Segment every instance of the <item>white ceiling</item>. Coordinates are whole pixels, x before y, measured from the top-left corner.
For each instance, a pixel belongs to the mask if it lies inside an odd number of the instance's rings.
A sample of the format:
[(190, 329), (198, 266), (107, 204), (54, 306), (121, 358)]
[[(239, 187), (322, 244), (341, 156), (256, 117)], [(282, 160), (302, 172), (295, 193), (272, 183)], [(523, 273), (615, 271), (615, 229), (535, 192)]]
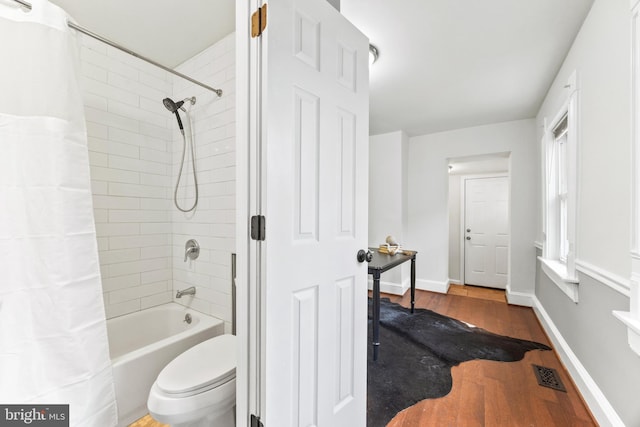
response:
[[(370, 71), (370, 134), (400, 130), (415, 135), (491, 123), (534, 117), (560, 65), (594, 0), (413, 0), (393, 1), (371, 0), (341, 0), (341, 10), (379, 49), (380, 57)], [(80, 25), (168, 66), (176, 66), (234, 30), (235, 0), (52, 0), (70, 13)]]
[(174, 67), (197, 54), (235, 30), (235, 0), (49, 0), (55, 4), (61, 6), (78, 24), (95, 33), (120, 44), (132, 50), (169, 67)]
[(591, 5), (594, 0), (415, 0), (393, 1), (371, 0), (342, 0), (342, 11), (378, 48), (380, 57), (371, 70), (370, 82), (371, 98), (370, 117), (372, 134), (403, 129), (410, 135), (415, 135), (491, 123), (534, 117)]

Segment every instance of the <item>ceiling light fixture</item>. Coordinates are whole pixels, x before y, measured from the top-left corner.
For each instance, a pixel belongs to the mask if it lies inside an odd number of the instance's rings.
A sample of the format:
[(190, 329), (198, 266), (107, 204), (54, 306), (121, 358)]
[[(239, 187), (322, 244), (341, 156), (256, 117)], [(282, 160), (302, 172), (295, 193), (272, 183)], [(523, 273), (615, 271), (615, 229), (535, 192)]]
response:
[(379, 56), (379, 52), (376, 46), (369, 44), (369, 65), (371, 65), (377, 61)]

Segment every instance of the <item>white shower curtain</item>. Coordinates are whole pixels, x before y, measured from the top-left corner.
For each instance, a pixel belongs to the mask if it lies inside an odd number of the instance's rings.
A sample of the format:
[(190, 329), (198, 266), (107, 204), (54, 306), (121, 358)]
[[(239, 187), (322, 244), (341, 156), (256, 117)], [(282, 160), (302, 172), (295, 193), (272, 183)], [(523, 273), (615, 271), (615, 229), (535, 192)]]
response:
[(44, 0), (29, 0), (34, 8), (30, 13), (8, 0), (0, 1), (0, 404), (69, 404), (71, 426), (110, 427), (117, 423), (115, 398), (108, 347), (90, 184), (87, 142), (82, 101), (77, 82), (77, 50), (76, 37), (66, 24), (66, 13)]

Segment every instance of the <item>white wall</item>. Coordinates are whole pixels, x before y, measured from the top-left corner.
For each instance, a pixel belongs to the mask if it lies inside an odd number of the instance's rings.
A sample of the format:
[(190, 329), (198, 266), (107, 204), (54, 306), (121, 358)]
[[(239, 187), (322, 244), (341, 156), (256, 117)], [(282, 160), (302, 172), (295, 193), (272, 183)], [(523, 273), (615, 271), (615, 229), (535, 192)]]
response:
[[(178, 100), (193, 96), (197, 96), (197, 103), (191, 108), (196, 144), (197, 172), (199, 187), (199, 201), (195, 212), (181, 213), (172, 204), (173, 290), (196, 286), (196, 295), (183, 297), (175, 301), (224, 320), (226, 332), (231, 332), (231, 253), (235, 252), (235, 44), (235, 33), (232, 33), (214, 45), (179, 66), (177, 70), (213, 87), (223, 89), (223, 95), (220, 99), (213, 93), (174, 76), (173, 99)], [(172, 187), (176, 180), (182, 153), (182, 137), (174, 126), (172, 172)], [(192, 206), (194, 190), (190, 167), (183, 172), (182, 184), (186, 181), (190, 184), (187, 192), (180, 191), (179, 203), (183, 208)], [(184, 261), (185, 242), (194, 237), (201, 247), (198, 259)]]
[(406, 193), (403, 189), (403, 176), (406, 172), (403, 167), (403, 145), (406, 145), (406, 135), (402, 132), (395, 132), (370, 137), (369, 164), (369, 246), (376, 246), (384, 242), (387, 235), (394, 235), (401, 244), (404, 236), (403, 221), (406, 210)]
[(535, 139), (535, 120), (521, 120), (412, 137), (409, 142), (408, 213), (408, 227), (407, 246), (418, 250), (416, 266), (418, 288), (447, 292), (449, 273), (448, 248), (449, 243), (448, 174), (448, 158), (510, 152), (511, 156), (510, 198), (511, 202), (511, 245), (510, 250), (511, 274), (508, 292), (514, 295), (521, 293), (533, 294), (535, 271), (535, 240), (537, 211), (536, 204), (536, 182), (538, 178), (538, 167), (535, 162), (537, 146)]
[[(369, 247), (377, 247), (384, 242), (388, 235), (394, 236), (398, 242), (405, 247), (409, 248), (405, 243), (407, 228), (407, 191), (408, 137), (404, 132), (399, 131), (370, 137), (369, 158)], [(400, 268), (393, 269), (381, 275), (381, 289), (385, 292), (400, 294), (409, 287), (410, 273), (410, 265), (406, 263)]]
[(564, 86), (573, 70), (577, 72), (579, 122), (578, 151), (578, 216), (576, 250), (576, 259), (587, 262), (618, 275), (630, 277), (630, 215), (631, 103), (630, 13), (628, 1), (596, 1), (542, 105), (537, 116), (538, 142), (542, 137), (544, 119), (552, 120), (566, 98)]
[[(629, 311), (628, 287), (631, 268), (630, 264), (631, 102), (631, 49), (630, 2), (619, 0), (596, 0), (544, 101), (537, 117), (539, 141), (544, 119), (555, 115), (564, 97), (564, 86), (570, 74), (576, 70), (578, 83), (579, 131), (578, 140), (578, 193), (576, 253), (579, 282), (578, 290), (579, 302), (573, 304), (538, 267), (536, 295), (538, 313), (544, 313), (543, 321), (550, 336), (560, 344), (558, 353), (570, 355), (563, 359), (601, 425), (640, 425), (640, 409), (635, 398), (640, 392), (640, 358), (628, 347), (626, 326), (612, 316), (612, 310)], [(542, 236), (541, 221), (537, 235)]]
[[(229, 331), (231, 318), (230, 297), (230, 253), (234, 250), (235, 210), (235, 93), (234, 38), (230, 35), (183, 65), (182, 69), (214, 87), (223, 87), (223, 99), (214, 100), (214, 94), (145, 62), (88, 37), (82, 35), (81, 64), (81, 81), (87, 122), (94, 207), (106, 313), (109, 318), (171, 301), (174, 297), (174, 289), (198, 285), (197, 298), (185, 297), (178, 301), (225, 320)], [(162, 98), (171, 97), (177, 100), (194, 95), (199, 99), (194, 109), (201, 200), (195, 216), (178, 214), (172, 200), (178, 156), (181, 149), (175, 117), (163, 107)], [(186, 236), (197, 239), (203, 248), (201, 258), (186, 265), (183, 260)]]
[(87, 124), (94, 207), (106, 313), (109, 318), (155, 305), (171, 300), (171, 231), (170, 226), (169, 175), (170, 155), (167, 148), (171, 140), (170, 117), (160, 101), (172, 93), (172, 84), (166, 72), (86, 36), (82, 36), (81, 63), (81, 80)]

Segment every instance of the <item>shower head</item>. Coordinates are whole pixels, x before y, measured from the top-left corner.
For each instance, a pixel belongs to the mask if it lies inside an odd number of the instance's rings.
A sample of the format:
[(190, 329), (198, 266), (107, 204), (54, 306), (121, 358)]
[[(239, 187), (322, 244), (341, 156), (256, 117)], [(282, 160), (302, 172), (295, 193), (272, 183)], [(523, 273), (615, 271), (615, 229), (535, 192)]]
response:
[(177, 113), (177, 110), (181, 108), (184, 103), (184, 101), (178, 101), (177, 103), (172, 100), (173, 99), (168, 98), (164, 98), (163, 101), (164, 106), (171, 112), (173, 113)]
[(172, 99), (168, 98), (164, 98), (163, 101), (164, 106), (171, 112), (175, 114), (178, 124), (180, 130), (183, 135), (184, 135), (184, 131), (182, 122), (179, 114), (178, 109), (182, 108), (184, 101), (180, 101), (176, 104)]
[(175, 114), (181, 132), (184, 136), (183, 126), (178, 110), (188, 111), (183, 107), (184, 101), (189, 101), (193, 106), (196, 102), (196, 98), (194, 95), (193, 97), (182, 100), (176, 103), (172, 99), (167, 97), (163, 99), (163, 104), (170, 112)]

